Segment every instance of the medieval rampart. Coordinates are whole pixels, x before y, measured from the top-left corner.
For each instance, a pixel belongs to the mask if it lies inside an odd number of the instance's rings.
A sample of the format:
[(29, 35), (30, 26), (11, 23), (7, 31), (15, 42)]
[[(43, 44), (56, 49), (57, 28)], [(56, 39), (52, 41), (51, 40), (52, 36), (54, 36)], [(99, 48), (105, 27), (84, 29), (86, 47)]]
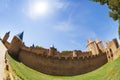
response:
[(108, 60), (112, 60), (120, 55), (120, 48), (118, 43), (116, 39), (111, 40), (113, 41), (107, 42), (107, 48), (105, 49), (102, 44), (101, 41), (97, 40), (96, 41), (88, 40), (89, 45), (87, 47), (88, 51), (87, 52), (83, 52), (80, 50), (69, 51), (65, 51), (62, 53), (59, 52), (54, 46), (49, 48), (49, 49), (32, 47), (28, 47), (23, 44), (22, 39), (23, 33), (18, 36), (14, 36), (11, 42), (12, 43), (7, 42), (8, 36), (9, 38), (9, 33), (6, 33), (5, 38), (4, 36), (3, 41), (4, 45), (8, 48), (8, 51), (12, 57), (13, 56), (16, 59), (20, 61), (24, 64), (36, 70), (47, 74), (56, 75), (78, 75), (86, 73), (94, 70), (98, 68), (108, 62)]
[(96, 69), (101, 66), (107, 62), (107, 58), (105, 53), (97, 55), (85, 56), (80, 57), (76, 57), (72, 58), (73, 57), (69, 57), (65, 58), (67, 57), (48, 56), (44, 54), (37, 54), (33, 51), (35, 50), (31, 51), (29, 47), (28, 49), (26, 48), (25, 50), (25, 46), (24, 49), (23, 47), (19, 53), (19, 60), (25, 64), (26, 65), (36, 70), (47, 74), (56, 75), (77, 75), (89, 72)]
[(23, 46), (22, 45), (21, 50), (27, 51), (32, 53), (41, 54), (47, 55), (46, 52), (47, 54), (49, 50), (47, 49), (41, 48), (29, 47)]

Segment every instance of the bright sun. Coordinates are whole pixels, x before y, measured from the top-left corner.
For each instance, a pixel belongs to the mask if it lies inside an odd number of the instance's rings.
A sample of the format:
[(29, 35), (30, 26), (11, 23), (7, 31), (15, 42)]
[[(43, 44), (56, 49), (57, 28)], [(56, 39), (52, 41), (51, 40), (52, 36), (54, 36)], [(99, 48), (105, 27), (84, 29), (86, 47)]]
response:
[(46, 15), (47, 14), (49, 9), (48, 8), (48, 2), (41, 1), (37, 2), (32, 3), (31, 7), (30, 5), (30, 15), (35, 17), (42, 16)]

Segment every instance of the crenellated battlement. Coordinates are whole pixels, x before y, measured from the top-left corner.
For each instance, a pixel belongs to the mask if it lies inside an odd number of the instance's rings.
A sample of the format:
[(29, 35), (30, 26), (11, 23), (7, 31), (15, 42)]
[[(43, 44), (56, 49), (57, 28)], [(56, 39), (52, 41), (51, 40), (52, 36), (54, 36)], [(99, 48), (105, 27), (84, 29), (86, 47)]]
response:
[[(80, 59), (84, 60), (89, 59), (91, 59), (99, 56), (104, 54), (106, 53), (104, 53), (93, 55), (91, 55), (93, 54), (89, 51), (84, 52), (80, 51), (75, 50), (77, 51), (70, 51), (66, 53), (56, 53), (55, 55), (51, 56), (48, 55), (49, 51), (49, 49), (42, 48), (38, 48), (32, 47), (22, 46), (21, 49), (21, 51), (24, 51), (34, 54), (41, 56), (44, 56), (46, 58), (52, 58), (66, 60), (68, 60), (72, 59), (70, 60)], [(72, 54), (75, 52), (77, 52), (74, 54), (76, 54), (75, 58)]]
[(21, 47), (21, 50), (27, 51), (32, 53), (37, 54), (47, 55), (47, 54), (49, 50), (48, 49), (40, 48), (30, 47), (25, 46)]
[(112, 60), (118, 56), (120, 55), (119, 53), (120, 51), (119, 45), (116, 39), (114, 39), (111, 41), (106, 43), (107, 45), (107, 47), (105, 48), (101, 41), (97, 39), (94, 41), (91, 39), (88, 40), (87, 49), (87, 51), (83, 52), (81, 50), (65, 51), (61, 52), (57, 51), (57, 48), (53, 47), (55, 46), (52, 46), (48, 49), (40, 47), (33, 47), (35, 46), (28, 47), (25, 45), (24, 44), (22, 40), (23, 38), (23, 31), (21, 34), (14, 36), (11, 42), (7, 42), (7, 40), (9, 37), (8, 33), (7, 32), (4, 38), (3, 37), (3, 42), (6, 47), (8, 48), (8, 52), (16, 59), (20, 61), (26, 65), (27, 66), (32, 68), (36, 70), (47, 74), (56, 75), (77, 75), (89, 72), (94, 70), (98, 68), (106, 63), (110, 60)]

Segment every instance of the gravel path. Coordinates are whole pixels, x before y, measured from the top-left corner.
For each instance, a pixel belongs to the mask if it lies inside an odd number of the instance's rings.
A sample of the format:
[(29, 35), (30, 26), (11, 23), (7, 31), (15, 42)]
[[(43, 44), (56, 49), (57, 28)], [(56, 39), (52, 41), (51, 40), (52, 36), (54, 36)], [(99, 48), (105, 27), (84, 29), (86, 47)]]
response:
[(5, 76), (4, 72), (5, 64), (4, 60), (5, 56), (5, 54), (7, 50), (3, 43), (0, 41), (0, 80), (4, 80), (3, 79)]

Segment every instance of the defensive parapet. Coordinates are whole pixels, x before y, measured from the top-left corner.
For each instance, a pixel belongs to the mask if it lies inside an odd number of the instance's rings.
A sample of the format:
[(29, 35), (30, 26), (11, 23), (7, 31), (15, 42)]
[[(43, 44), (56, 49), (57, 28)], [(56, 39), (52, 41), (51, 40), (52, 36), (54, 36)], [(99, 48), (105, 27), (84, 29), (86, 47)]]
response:
[[(85, 52), (83, 52), (80, 50), (68, 51), (64, 53), (60, 53), (54, 46), (52, 46), (48, 49), (43, 48), (29, 47), (25, 46), (22, 41), (23, 37), (23, 33), (20, 34), (15, 36), (14, 36), (10, 44), (9, 42), (8, 44), (7, 39), (9, 37), (4, 37), (3, 41), (6, 46), (7, 46), (8, 50), (8, 51), (11, 55), (12, 56), (16, 59), (17, 59), (27, 66), (38, 71), (48, 74), (55, 75), (78, 75), (92, 71), (98, 68), (108, 62), (108, 55), (107, 51), (105, 52), (100, 50), (105, 50), (102, 48), (104, 48), (99, 40), (98, 40), (95, 42), (94, 42), (91, 40), (89, 40), (89, 45), (88, 43), (87, 47), (89, 51)], [(108, 49), (114, 51), (118, 50), (118, 44), (117, 44), (116, 40), (112, 40), (114, 41), (108, 43)], [(120, 51), (117, 51), (117, 52), (118, 53)], [(93, 53), (94, 51), (94, 55)]]
[(69, 55), (67, 56), (63, 56), (62, 53), (60, 57), (59, 55), (61, 54), (57, 54), (53, 56), (48, 56), (44, 54), (38, 54), (31, 52), (25, 50), (21, 50), (19, 54), (19, 60), (26, 65), (36, 70), (47, 74), (54, 75), (78, 75), (92, 71), (98, 68), (106, 63), (107, 63), (107, 58), (105, 53), (97, 55), (85, 56), (79, 56), (73, 57)]

